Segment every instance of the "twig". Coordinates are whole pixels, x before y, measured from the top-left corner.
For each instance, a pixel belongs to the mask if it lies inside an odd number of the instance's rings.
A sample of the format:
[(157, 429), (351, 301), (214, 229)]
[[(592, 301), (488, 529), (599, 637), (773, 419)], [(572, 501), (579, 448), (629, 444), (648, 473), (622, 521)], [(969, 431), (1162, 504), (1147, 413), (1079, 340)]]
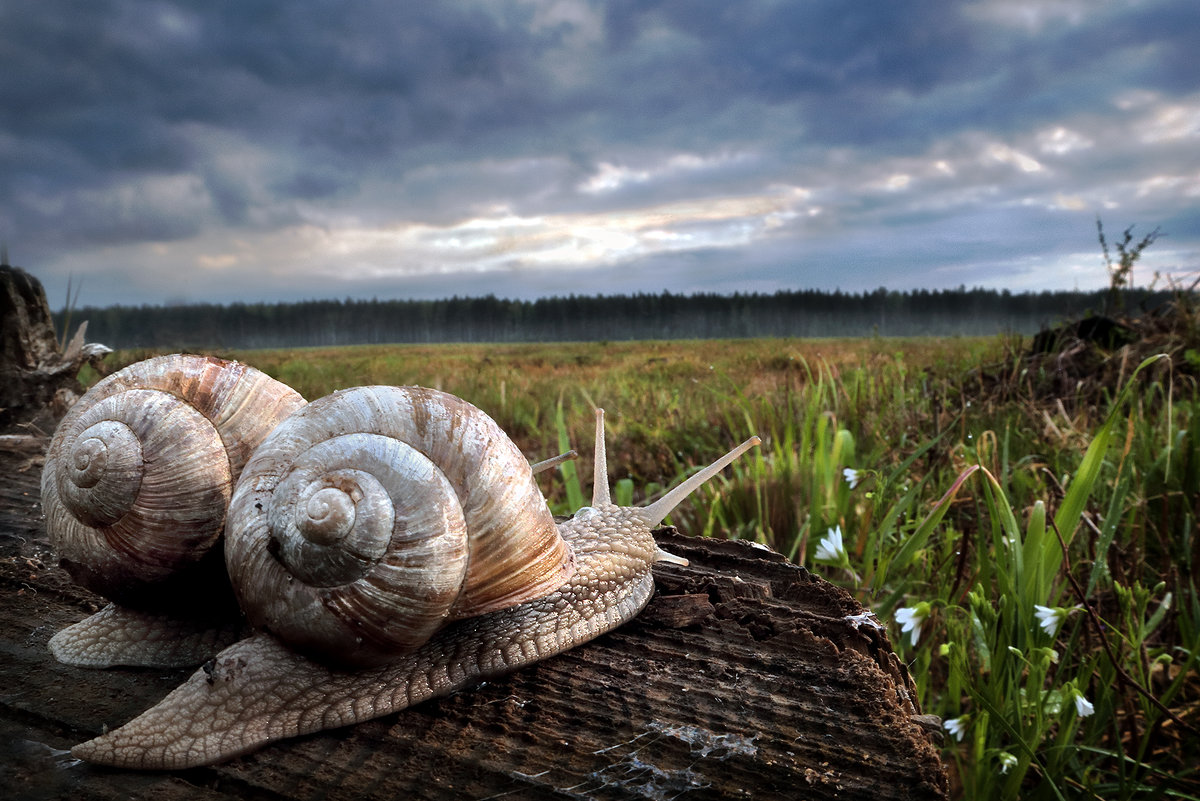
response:
[[(946, 597), (951, 598), (957, 597), (960, 587), (966, 587), (965, 583), (968, 570), (968, 555), (971, 545), (970, 527), (965, 527), (960, 542), (954, 583)], [(963, 589), (964, 596), (968, 589)], [(964, 598), (959, 597), (960, 604)]]
[(0, 434), (0, 451), (32, 452), (44, 449), (48, 442), (46, 437), (29, 434)]

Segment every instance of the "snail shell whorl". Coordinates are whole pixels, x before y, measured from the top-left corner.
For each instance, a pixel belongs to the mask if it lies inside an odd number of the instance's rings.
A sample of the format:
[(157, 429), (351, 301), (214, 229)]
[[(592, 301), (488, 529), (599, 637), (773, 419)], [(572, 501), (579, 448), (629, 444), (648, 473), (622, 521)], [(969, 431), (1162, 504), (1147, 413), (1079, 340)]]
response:
[(136, 606), (159, 605), (165, 581), (176, 582), (203, 562), (222, 532), (232, 486), (251, 450), (281, 419), (305, 402), (293, 389), (246, 365), (208, 357), (172, 355), (135, 363), (99, 382), (67, 413), (51, 441), (42, 478), (42, 497), (49, 537), (63, 565), (77, 582), (119, 603)]
[(252, 625), (265, 628), (294, 647), (325, 660), (351, 664), (376, 664), (419, 645), (446, 622), (508, 607), (553, 592), (571, 576), (574, 561), (537, 487), (527, 461), (493, 420), (471, 404), (443, 392), (415, 387), (358, 387), (318, 399), (292, 416), (266, 439), (248, 463), (230, 505), (225, 561), (240, 604)]

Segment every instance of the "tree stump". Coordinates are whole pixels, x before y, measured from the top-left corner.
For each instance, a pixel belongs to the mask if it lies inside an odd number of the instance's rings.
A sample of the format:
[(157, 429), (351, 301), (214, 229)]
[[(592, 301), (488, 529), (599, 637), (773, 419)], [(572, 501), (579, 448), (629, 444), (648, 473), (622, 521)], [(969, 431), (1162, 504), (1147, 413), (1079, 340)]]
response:
[(947, 778), (931, 731), (916, 704), (914, 686), (881, 626), (849, 594), (767, 550), (744, 543), (686, 537), (668, 529), (659, 534), (663, 547), (692, 561), (690, 566), (656, 565), (657, 594), (640, 618), (585, 645), (506, 677), (363, 724), (289, 740), (217, 766), (165, 773), (142, 773), (94, 767), (71, 758), (67, 748), (132, 718), (182, 682), (189, 670), (134, 669), (88, 670), (60, 665), (45, 647), (53, 632), (100, 608), (104, 601), (71, 583), (49, 550), (40, 511), (38, 468), (21, 471), (19, 459), (0, 452), (0, 630), (0, 782), (6, 798), (294, 799), (414, 798), (657, 799), (769, 798), (922, 799), (947, 797)]
[(48, 434), (67, 409), (84, 392), (76, 377), (83, 362), (95, 363), (111, 350), (102, 345), (84, 344), (86, 323), (82, 324), (65, 350), (60, 350), (44, 289), (36, 278), (20, 268), (0, 263), (0, 432), (28, 429)]

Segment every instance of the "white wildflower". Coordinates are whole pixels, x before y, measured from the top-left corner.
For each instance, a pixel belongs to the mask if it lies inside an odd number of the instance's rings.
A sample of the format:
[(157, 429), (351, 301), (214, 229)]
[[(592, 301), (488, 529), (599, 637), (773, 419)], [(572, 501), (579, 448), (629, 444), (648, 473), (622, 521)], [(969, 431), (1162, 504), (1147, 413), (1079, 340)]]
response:
[(1002, 751), (998, 753), (998, 758), (1000, 765), (999, 770), (1000, 774), (1007, 774), (1011, 768), (1016, 766), (1018, 762), (1017, 757), (1007, 752)]
[(1088, 717), (1094, 713), (1094, 705), (1080, 692), (1077, 689), (1075, 692), (1074, 701), (1077, 714), (1080, 718)]
[(1050, 637), (1055, 637), (1069, 614), (1073, 611), (1082, 607), (1078, 605), (1068, 608), (1034, 605), (1034, 612), (1039, 625)]
[(1035, 616), (1041, 628), (1050, 636), (1054, 638), (1063, 619), (1059, 609), (1040, 605), (1034, 605)]
[(964, 715), (956, 718), (948, 719), (943, 722), (943, 726), (957, 741), (961, 742), (964, 738), (969, 720), (969, 716)]
[(854, 489), (864, 478), (864, 474), (857, 470), (850, 468), (844, 468), (842, 472), (845, 480), (848, 482), (850, 489)]
[(928, 603), (922, 602), (912, 607), (905, 607), (895, 610), (895, 620), (902, 625), (902, 633), (911, 632), (910, 637), (912, 646), (917, 646), (922, 626), (930, 614), (930, 608)]
[(848, 558), (844, 548), (842, 531), (839, 526), (829, 529), (827, 535), (819, 542), (815, 556), (815, 560), (839, 564), (848, 564)]

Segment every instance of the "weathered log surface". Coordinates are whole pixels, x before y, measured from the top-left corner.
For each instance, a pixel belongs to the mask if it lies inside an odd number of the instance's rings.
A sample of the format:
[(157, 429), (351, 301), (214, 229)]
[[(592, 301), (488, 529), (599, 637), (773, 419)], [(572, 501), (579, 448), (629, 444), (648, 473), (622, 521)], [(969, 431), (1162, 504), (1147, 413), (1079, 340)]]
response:
[(37, 278), (18, 267), (11, 266), (0, 260), (0, 432), (21, 434), (27, 431), (48, 433), (69, 407), (84, 391), (76, 377), (83, 363), (97, 364), (111, 350), (105, 346), (85, 343), (86, 322), (82, 324), (64, 350), (60, 350), (44, 289)]
[(59, 665), (45, 648), (52, 633), (102, 606), (100, 599), (69, 583), (49, 552), (40, 515), (38, 461), (0, 451), (0, 792), (5, 798), (306, 799), (414, 798), (653, 799), (763, 798), (918, 799), (947, 797), (946, 779), (931, 732), (921, 726), (912, 683), (881, 628), (848, 594), (769, 551), (745, 544), (689, 538), (668, 530), (660, 536), (665, 548), (691, 559), (690, 567), (656, 567), (658, 594), (639, 619), (582, 647), (499, 680), (365, 724), (290, 740), (218, 766), (167, 773), (141, 773), (93, 767), (70, 758), (68, 747), (134, 717), (183, 680), (190, 670), (86, 670)]

